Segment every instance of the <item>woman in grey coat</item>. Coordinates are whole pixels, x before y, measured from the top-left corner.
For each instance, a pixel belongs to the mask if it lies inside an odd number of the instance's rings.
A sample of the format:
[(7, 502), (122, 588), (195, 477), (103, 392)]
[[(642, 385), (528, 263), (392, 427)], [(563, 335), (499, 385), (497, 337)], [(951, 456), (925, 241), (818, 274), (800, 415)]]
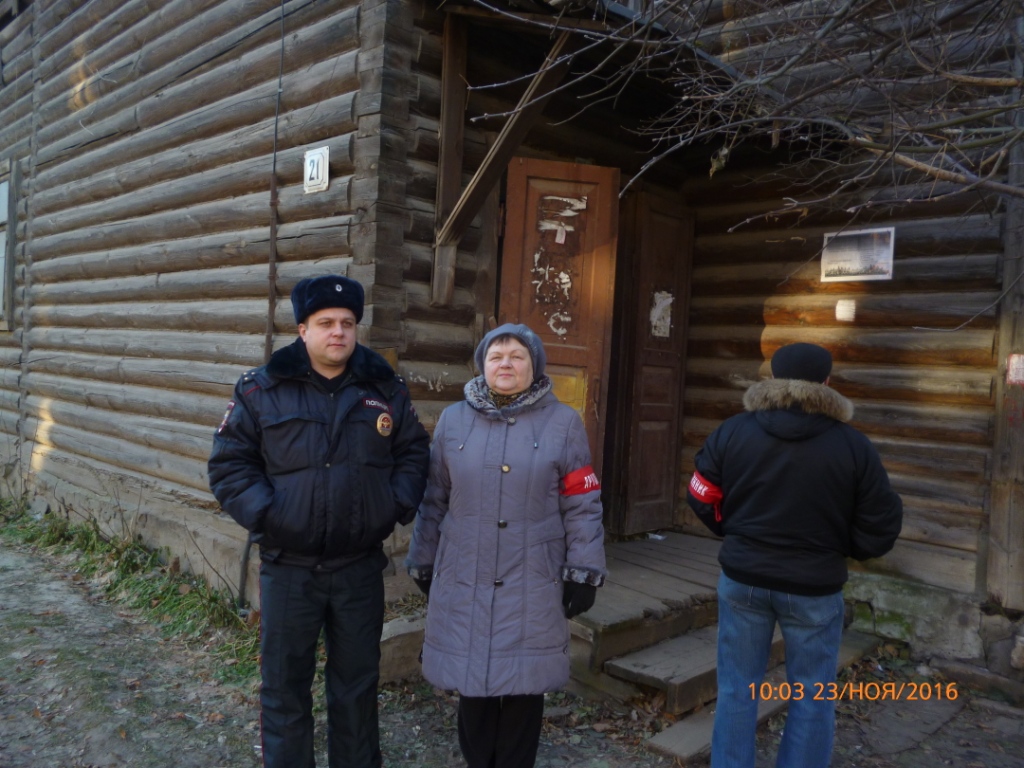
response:
[(542, 722), (544, 693), (562, 688), (569, 679), (569, 631), (567, 619), (591, 608), (605, 574), (600, 486), (593, 470), (586, 433), (579, 413), (558, 401), (544, 372), (546, 357), (541, 339), (524, 325), (504, 324), (487, 334), (476, 349), (475, 360), (482, 374), (465, 385), (465, 400), (444, 410), (434, 431), (427, 491), (418, 513), (406, 565), (429, 600), (423, 654), (423, 676), (437, 688), (460, 691), (458, 725), (460, 745), (470, 768), (528, 768), (534, 765)]

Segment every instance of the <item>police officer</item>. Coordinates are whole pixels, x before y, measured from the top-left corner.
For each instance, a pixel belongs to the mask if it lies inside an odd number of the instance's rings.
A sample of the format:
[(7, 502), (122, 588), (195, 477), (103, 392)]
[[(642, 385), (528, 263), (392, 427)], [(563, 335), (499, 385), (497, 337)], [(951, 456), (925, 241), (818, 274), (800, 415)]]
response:
[(312, 694), (320, 630), (325, 630), (329, 765), (333, 768), (368, 768), (382, 765), (378, 734), (377, 689), (384, 602), (382, 569), (389, 563), (381, 545), (397, 524), (411, 522), (424, 492), (429, 456), (429, 439), (411, 404), (407, 388), (381, 356), (356, 341), (356, 326), (363, 316), (364, 292), (360, 283), (342, 276), (326, 275), (300, 281), (290, 295), (300, 338), (274, 353), (268, 363), (241, 376), (216, 435), (208, 467), (211, 489), (225, 511), (250, 532), (260, 548), (261, 656), (261, 723), (264, 768), (310, 768), (314, 767)]

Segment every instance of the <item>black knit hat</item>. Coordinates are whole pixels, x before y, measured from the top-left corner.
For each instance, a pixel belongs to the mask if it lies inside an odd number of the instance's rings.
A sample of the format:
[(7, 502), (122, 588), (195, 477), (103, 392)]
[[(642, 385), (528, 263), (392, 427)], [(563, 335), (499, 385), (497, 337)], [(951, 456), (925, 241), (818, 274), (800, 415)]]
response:
[(832, 355), (828, 350), (815, 344), (807, 343), (794, 343), (780, 347), (771, 358), (771, 370), (775, 379), (799, 379), (819, 383), (823, 383), (830, 376), (832, 365)]
[(336, 275), (324, 275), (318, 277), (303, 279), (292, 289), (291, 298), (296, 324), (302, 324), (311, 314), (326, 308), (348, 308), (354, 313), (357, 323), (362, 320), (364, 303), (364, 290), (360, 283), (347, 277)]

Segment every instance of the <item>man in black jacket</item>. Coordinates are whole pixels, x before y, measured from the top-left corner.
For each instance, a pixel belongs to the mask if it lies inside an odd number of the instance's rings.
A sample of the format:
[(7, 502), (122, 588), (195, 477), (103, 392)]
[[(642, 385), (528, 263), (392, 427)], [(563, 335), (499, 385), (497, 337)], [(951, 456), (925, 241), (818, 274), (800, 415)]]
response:
[(320, 630), (325, 629), (329, 764), (333, 768), (375, 768), (381, 765), (377, 711), (377, 689), (384, 602), (382, 570), (389, 562), (381, 546), (397, 524), (411, 522), (424, 492), (429, 459), (429, 438), (411, 405), (408, 389), (382, 357), (356, 341), (356, 325), (362, 319), (364, 296), (361, 284), (345, 277), (328, 275), (301, 281), (290, 294), (300, 339), (273, 354), (268, 364), (243, 374), (216, 435), (209, 463), (210, 486), (223, 509), (251, 533), (261, 550), (261, 723), (264, 768), (314, 768), (312, 690)]
[(818, 345), (798, 343), (781, 347), (771, 359), (773, 378), (753, 385), (743, 396), (746, 412), (728, 419), (713, 432), (695, 458), (695, 471), (688, 490), (688, 502), (707, 527), (724, 539), (718, 558), (723, 568), (719, 583), (718, 697), (712, 744), (712, 765), (716, 768), (754, 768), (757, 706), (776, 622), (780, 624), (785, 642), (787, 678), (791, 688), (787, 721), (776, 763), (777, 768), (825, 768), (830, 762), (834, 730), (834, 701), (828, 701), (828, 683), (834, 682), (844, 615), (842, 588), (848, 577), (846, 558), (864, 559), (882, 556), (892, 548), (901, 530), (902, 502), (891, 486), (876, 450), (865, 436), (847, 424), (854, 412), (851, 402), (827, 386), (832, 365), (831, 353)]

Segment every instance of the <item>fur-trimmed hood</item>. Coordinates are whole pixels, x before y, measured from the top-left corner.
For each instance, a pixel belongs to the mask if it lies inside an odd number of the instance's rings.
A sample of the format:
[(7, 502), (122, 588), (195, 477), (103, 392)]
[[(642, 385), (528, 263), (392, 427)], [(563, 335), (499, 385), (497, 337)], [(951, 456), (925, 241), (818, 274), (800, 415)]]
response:
[(745, 409), (756, 414), (758, 421), (766, 431), (786, 439), (803, 439), (820, 433), (831, 427), (836, 422), (848, 422), (852, 419), (854, 408), (851, 402), (833, 389), (824, 384), (795, 379), (767, 379), (751, 386), (744, 395), (743, 402)]

